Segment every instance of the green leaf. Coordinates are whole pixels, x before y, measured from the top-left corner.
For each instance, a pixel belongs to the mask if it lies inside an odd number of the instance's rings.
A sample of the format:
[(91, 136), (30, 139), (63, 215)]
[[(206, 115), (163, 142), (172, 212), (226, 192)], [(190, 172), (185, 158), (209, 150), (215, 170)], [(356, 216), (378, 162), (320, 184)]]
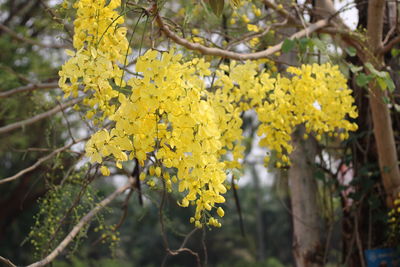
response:
[(388, 89), (390, 91), (388, 92), (393, 92), (395, 89), (395, 85), (392, 79), (391, 78), (390, 74), (387, 72), (384, 73), (386, 74), (384, 78), (379, 77), (377, 78), (377, 82), (381, 89), (384, 90)]
[(287, 53), (291, 51), (294, 48), (295, 42), (294, 40), (286, 39), (285, 39), (282, 45), (282, 51), (283, 53)]
[(394, 57), (397, 57), (400, 53), (400, 49), (393, 48), (391, 51), (391, 55)]
[(363, 67), (361, 66), (356, 66), (352, 64), (348, 64), (349, 67), (352, 72), (355, 73), (360, 72), (358, 71), (362, 70)]
[(380, 71), (376, 70), (372, 64), (368, 62), (365, 65), (366, 68), (374, 75), (376, 79), (378, 84), (382, 90), (386, 90), (387, 89), (391, 92), (393, 92), (395, 89), (395, 85), (388, 71)]
[(318, 38), (314, 38), (313, 40), (313, 44), (322, 52), (323, 52), (323, 53), (327, 51), (326, 44), (327, 43), (325, 43), (319, 39)]
[(366, 75), (365, 73), (361, 73), (357, 75), (356, 79), (356, 83), (359, 87), (363, 87), (367, 85), (372, 78), (370, 75)]
[(348, 46), (350, 47), (345, 48), (346, 53), (350, 56), (353, 57), (356, 55), (356, 49), (354, 47)]
[(385, 79), (384, 79), (387, 85), (387, 87), (389, 91), (389, 92), (393, 92), (395, 89), (395, 85), (389, 73), (387, 71), (387, 75)]
[(376, 70), (374, 66), (370, 63), (368, 61), (365, 65), (365, 66), (370, 72), (376, 76), (381, 78), (385, 78), (386, 74), (386, 72), (384, 71), (380, 71)]
[(224, 0), (209, 0), (210, 5), (212, 10), (216, 16), (220, 17), (222, 13), (224, 8)]
[(387, 85), (384, 79), (380, 78), (377, 78), (377, 82), (379, 86), (382, 90), (386, 90), (387, 89)]
[(312, 45), (312, 41), (308, 38), (300, 38), (302, 39), (298, 40), (299, 48), (300, 52), (305, 52), (307, 47)]
[(383, 100), (384, 103), (388, 105), (391, 104), (391, 101), (389, 97), (384, 96), (382, 100)]

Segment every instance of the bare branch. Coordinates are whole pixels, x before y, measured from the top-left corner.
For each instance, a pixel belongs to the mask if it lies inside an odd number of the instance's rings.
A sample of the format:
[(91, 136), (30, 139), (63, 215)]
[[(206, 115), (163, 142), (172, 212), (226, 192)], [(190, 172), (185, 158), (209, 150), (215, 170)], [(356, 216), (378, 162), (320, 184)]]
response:
[(55, 48), (57, 49), (62, 48), (66, 48), (70, 46), (65, 45), (61, 45), (55, 44), (51, 45), (49, 44), (45, 44), (32, 39), (28, 38), (17, 33), (8, 27), (2, 24), (0, 24), (0, 30), (1, 30), (7, 33), (13, 38), (19, 41), (24, 42), (28, 44), (35, 45), (44, 48)]
[[(207, 47), (198, 43), (193, 43), (179, 36), (169, 29), (168, 25), (165, 25), (163, 20), (159, 14), (156, 14), (156, 21), (165, 35), (171, 39), (178, 44), (190, 50), (194, 50), (199, 52), (205, 55), (209, 55), (216, 56), (238, 60), (253, 60), (263, 58), (267, 58), (279, 51), (280, 51), (283, 44), (282, 42), (265, 50), (257, 52), (251, 53), (239, 53), (231, 51), (221, 49), (217, 48)], [(289, 39), (294, 39), (303, 37), (308, 35), (328, 25), (329, 25), (329, 19), (318, 20), (315, 24), (310, 24), (307, 28), (300, 31), (292, 35)]]
[(31, 166), (20, 171), (16, 174), (14, 175), (0, 180), (0, 185), (9, 182), (13, 181), (19, 178), (23, 175), (34, 170), (44, 162), (52, 158), (59, 153), (64, 151), (68, 149), (72, 146), (78, 143), (88, 139), (89, 138), (82, 138), (67, 145), (62, 147), (55, 150), (51, 153), (43, 157), (38, 160), (32, 165)]
[(0, 128), (0, 134), (3, 134), (14, 130), (20, 128), (27, 126), (41, 120), (51, 116), (57, 113), (62, 110), (74, 105), (82, 101), (83, 100), (82, 98), (78, 98), (70, 101), (61, 105), (57, 106), (50, 110), (25, 120), (14, 123), (1, 127)]
[(58, 83), (53, 82), (55, 83), (47, 83), (31, 84), (13, 89), (7, 91), (1, 92), (0, 93), (0, 98), (5, 98), (15, 94), (32, 91), (38, 89), (48, 89), (59, 88)]
[(124, 186), (119, 188), (106, 198), (104, 199), (94, 208), (81, 219), (78, 224), (76, 224), (70, 232), (58, 246), (47, 256), (43, 259), (39, 261), (29, 265), (26, 267), (39, 267), (44, 266), (48, 264), (54, 260), (68, 245), (79, 233), (83, 227), (91, 221), (94, 216), (106, 206), (114, 200), (114, 199), (132, 186), (131, 181)]
[(396, 44), (400, 43), (400, 35), (397, 36), (391, 40), (382, 48), (380, 52), (381, 54), (385, 54), (389, 52)]

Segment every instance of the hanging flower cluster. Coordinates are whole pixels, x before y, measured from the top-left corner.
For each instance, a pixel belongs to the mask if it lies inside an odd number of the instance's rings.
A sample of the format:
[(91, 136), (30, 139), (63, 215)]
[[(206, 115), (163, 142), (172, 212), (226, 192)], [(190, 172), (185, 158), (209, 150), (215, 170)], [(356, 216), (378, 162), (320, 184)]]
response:
[(127, 29), (119, 26), (124, 22), (124, 18), (114, 10), (120, 6), (120, 0), (113, 0), (109, 1), (103, 0), (79, 0), (73, 5), (77, 10), (77, 16), (74, 22), (74, 34), (73, 45), (77, 52), (67, 50), (67, 54), (72, 57), (63, 65), (60, 75), (59, 86), (65, 91), (65, 97), (71, 96), (76, 97), (81, 86), (84, 92), (88, 92), (92, 93), (92, 97), (85, 99), (85, 103), (93, 109), (86, 115), (90, 119), (95, 113), (94, 109), (103, 113), (103, 118), (115, 113), (115, 107), (111, 102), (112, 99), (118, 97), (118, 92), (113, 89), (113, 85), (120, 86), (126, 86), (122, 78), (123, 74), (123, 70), (119, 67), (117, 63), (124, 63), (127, 53), (129, 53), (129, 46), (126, 36)]
[[(111, 0), (107, 6), (105, 1), (81, 0), (74, 5), (78, 10), (74, 43), (77, 52), (69, 54), (73, 57), (65, 64), (60, 72), (60, 85), (67, 94), (78, 95), (78, 90), (92, 91), (93, 95), (88, 97), (87, 103), (109, 120), (115, 122), (110, 130), (103, 129), (94, 134), (86, 146), (86, 152), (93, 162), (102, 163), (106, 157), (115, 159), (116, 166), (122, 168), (121, 163), (136, 158), (142, 167), (148, 159), (152, 162), (151, 174), (161, 178), (170, 192), (174, 183), (183, 196), (178, 204), (184, 207), (191, 205), (196, 207), (194, 216), (190, 219), (198, 228), (205, 224), (218, 227), (222, 225), (211, 213), (214, 208), (220, 217), (224, 216), (224, 210), (217, 206), (224, 201), (226, 173), (231, 169), (240, 167), (239, 160), (243, 157), (241, 113), (251, 109), (256, 111), (261, 123), (257, 134), (264, 136), (260, 144), (276, 151), (280, 162), (288, 164), (288, 155), (293, 149), (290, 143), (290, 136), (297, 125), (304, 124), (308, 133), (334, 133), (340, 130), (345, 138), (348, 131), (355, 130), (357, 126), (345, 120), (347, 116), (356, 117), (353, 101), (344, 78), (337, 68), (330, 65), (305, 65), (299, 68), (288, 68), (289, 77), (273, 77), (260, 67), (260, 61), (249, 61), (242, 64), (232, 61), (229, 66), (223, 65), (217, 70), (212, 90), (207, 90), (206, 78), (211, 76), (210, 64), (199, 58), (186, 61), (172, 50), (165, 54), (150, 50), (137, 59), (136, 70), (140, 75), (123, 82), (123, 73), (116, 63), (123, 62), (129, 50), (125, 35), (126, 30), (118, 26), (124, 21), (114, 10), (121, 3)], [(104, 165), (101, 169), (104, 175), (109, 175), (110, 171)], [(145, 174), (141, 174), (141, 180), (146, 179)], [(91, 24), (86, 28), (81, 25)]]

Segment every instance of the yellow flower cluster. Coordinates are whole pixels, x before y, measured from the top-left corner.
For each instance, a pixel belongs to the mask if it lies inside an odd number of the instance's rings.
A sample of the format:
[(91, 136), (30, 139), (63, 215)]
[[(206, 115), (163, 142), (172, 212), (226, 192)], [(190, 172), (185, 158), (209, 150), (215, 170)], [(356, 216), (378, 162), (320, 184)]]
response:
[[(124, 82), (123, 73), (117, 64), (124, 61), (129, 51), (125, 28), (118, 26), (124, 21), (114, 9), (120, 5), (119, 1), (111, 0), (107, 6), (106, 1), (80, 0), (75, 5), (78, 11), (75, 27), (74, 45), (77, 52), (68, 52), (73, 57), (67, 61), (60, 72), (60, 85), (67, 95), (78, 96), (78, 90), (94, 92), (85, 102), (94, 108), (106, 118), (114, 123), (110, 130), (100, 130), (87, 142), (86, 151), (92, 162), (102, 163), (105, 157), (112, 157), (116, 162), (116, 166), (122, 168), (121, 163), (136, 158), (142, 167), (146, 161), (151, 161), (150, 174), (161, 179), (169, 192), (173, 189), (173, 182), (184, 196), (178, 204), (184, 207), (191, 205), (196, 206), (195, 215), (189, 220), (199, 228), (205, 224), (220, 227), (220, 222), (209, 213), (213, 208), (221, 218), (225, 213), (218, 205), (224, 202), (226, 172), (233, 168), (240, 168), (239, 160), (243, 157), (241, 113), (251, 109), (256, 111), (261, 123), (257, 133), (263, 137), (261, 144), (277, 152), (281, 164), (289, 164), (288, 155), (293, 149), (290, 143), (291, 133), (297, 125), (304, 124), (309, 133), (314, 132), (319, 136), (323, 133), (341, 131), (345, 138), (348, 130), (356, 130), (356, 125), (346, 121), (346, 116), (357, 117), (346, 81), (337, 68), (328, 64), (288, 68), (289, 78), (275, 77), (260, 67), (265, 61), (248, 61), (241, 65), (234, 61), (227, 65), (221, 65), (217, 70), (212, 90), (208, 90), (206, 80), (211, 76), (210, 65), (203, 59), (195, 58), (185, 62), (173, 50), (165, 53), (149, 50), (137, 60), (136, 71), (141, 74)], [(109, 169), (103, 165), (100, 169), (104, 176), (110, 174)], [(154, 180), (147, 180), (151, 188), (156, 184)], [(142, 172), (139, 180), (146, 180), (146, 175)]]
[[(154, 174), (164, 179), (168, 188), (171, 189), (171, 179), (165, 169), (176, 169), (179, 192), (184, 192), (185, 196), (179, 204), (184, 207), (196, 205), (195, 217), (191, 220), (198, 226), (205, 222), (204, 211), (210, 211), (216, 204), (226, 201), (222, 195), (227, 191), (223, 184), (225, 180), (224, 164), (219, 161), (220, 152), (222, 148), (221, 135), (216, 115), (211, 104), (207, 99), (203, 77), (211, 74), (209, 70), (209, 64), (205, 63), (203, 59), (194, 59), (185, 63), (180, 62), (181, 55), (175, 55), (173, 50), (164, 54), (158, 59), (159, 52), (150, 50), (137, 60), (136, 70), (142, 74), (144, 78), (131, 78), (127, 83), (133, 93), (127, 97), (120, 93), (119, 100), (119, 107), (109, 119), (115, 121), (115, 127), (109, 132), (105, 130), (100, 131), (91, 138), (86, 147), (87, 153), (93, 161), (102, 162), (102, 158), (112, 155), (118, 162), (136, 158), (142, 166), (147, 158), (152, 158), (156, 166)], [(213, 225), (219, 225), (218, 220), (210, 218)]]
[[(89, 105), (92, 109), (96, 109), (103, 112), (104, 117), (111, 115), (115, 110), (115, 106), (110, 103), (112, 99), (118, 97), (118, 91), (112, 89), (113, 84), (120, 86), (125, 86), (123, 79), (122, 81), (123, 70), (118, 67), (117, 63), (124, 63), (126, 56), (129, 51), (129, 45), (126, 36), (127, 28), (118, 26), (124, 22), (124, 18), (114, 10), (121, 5), (121, 0), (79, 0), (73, 5), (77, 10), (77, 17), (74, 22), (75, 31), (73, 45), (77, 52), (67, 51), (67, 54), (72, 57), (64, 64), (62, 69), (59, 73), (60, 76), (59, 85), (65, 92), (65, 97), (71, 95), (75, 97), (78, 96), (78, 91), (82, 89), (93, 93), (93, 97), (85, 99), (85, 104)], [(96, 113), (93, 111), (89, 111), (86, 117), (90, 118)]]
[[(353, 104), (354, 100), (347, 86), (345, 78), (340, 72), (337, 66), (332, 66), (329, 64), (318, 65), (314, 64), (312, 65), (304, 65), (299, 68), (290, 67), (287, 71), (292, 74), (290, 78), (281, 77), (280, 75), (272, 81), (274, 83), (273, 90), (269, 92), (266, 100), (260, 105), (256, 109), (261, 124), (258, 130), (258, 134), (264, 136), (260, 144), (276, 151), (278, 156), (281, 160), (278, 165), (288, 165), (288, 154), (290, 154), (293, 148), (290, 142), (292, 132), (297, 125), (304, 124), (308, 133), (315, 133), (318, 140), (320, 140), (323, 133), (335, 133), (341, 129), (341, 136), (343, 140), (348, 137), (348, 131), (355, 131), (357, 127), (356, 123), (351, 123), (347, 120), (347, 116), (354, 118), (358, 117)], [(264, 83), (268, 81), (264, 78)]]
[[(354, 100), (351, 95), (351, 91), (347, 87), (345, 78), (340, 72), (337, 66), (333, 66), (329, 64), (317, 65), (304, 65), (299, 68), (287, 68), (292, 77), (288, 78), (278, 76), (273, 78), (267, 73), (259, 70), (259, 62), (254, 61), (239, 65), (233, 60), (229, 67), (224, 65), (220, 67), (226, 74), (221, 71), (217, 71), (218, 80), (215, 84), (222, 88), (215, 94), (223, 96), (222, 105), (235, 105), (239, 108), (237, 114), (250, 109), (255, 109), (261, 123), (258, 129), (258, 135), (263, 137), (260, 144), (272, 150), (276, 151), (279, 159), (278, 166), (289, 164), (288, 154), (293, 150), (291, 143), (291, 134), (297, 125), (305, 124), (307, 132), (317, 134), (317, 139), (320, 139), (322, 133), (335, 133), (341, 129), (341, 136), (344, 140), (348, 135), (347, 131), (353, 131), (357, 129), (357, 125), (348, 121), (346, 117), (356, 118), (357, 114), (353, 105)], [(241, 140), (237, 133), (230, 139)]]

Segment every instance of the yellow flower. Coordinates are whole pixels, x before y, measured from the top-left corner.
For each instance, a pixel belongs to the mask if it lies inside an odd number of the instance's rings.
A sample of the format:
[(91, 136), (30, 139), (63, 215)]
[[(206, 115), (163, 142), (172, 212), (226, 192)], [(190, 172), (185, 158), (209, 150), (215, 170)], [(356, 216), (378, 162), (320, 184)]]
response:
[(259, 30), (258, 26), (253, 24), (247, 24), (247, 28), (249, 31), (258, 32)]
[(103, 166), (101, 166), (100, 170), (103, 175), (105, 176), (109, 176), (110, 175), (110, 171), (107, 167)]
[(217, 210), (217, 214), (221, 217), (223, 217), (225, 213), (224, 212), (224, 211), (220, 206)]
[(245, 23), (249, 23), (250, 21), (250, 20), (244, 13), (241, 17), (242, 21)]

